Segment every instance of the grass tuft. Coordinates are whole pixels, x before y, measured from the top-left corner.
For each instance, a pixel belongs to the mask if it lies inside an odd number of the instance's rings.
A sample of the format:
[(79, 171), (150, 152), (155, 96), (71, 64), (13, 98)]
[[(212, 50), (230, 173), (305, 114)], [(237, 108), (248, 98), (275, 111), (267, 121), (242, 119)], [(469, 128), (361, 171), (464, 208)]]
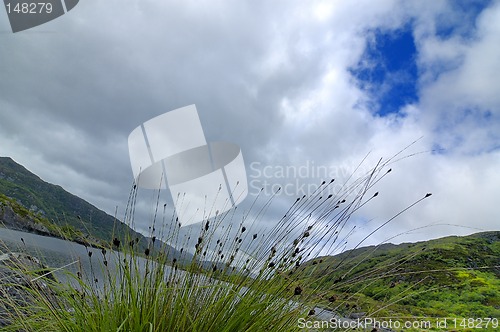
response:
[[(44, 277), (28, 283), (23, 288), (31, 297), (23, 305), (6, 296), (0, 300), (0, 304), (7, 316), (8, 324), (2, 328), (6, 331), (217, 331), (297, 331), (299, 319), (314, 320), (319, 306), (327, 307), (336, 312), (346, 311), (346, 304), (360, 300), (361, 292), (348, 292), (349, 287), (356, 287), (358, 279), (348, 279), (349, 272), (331, 279), (332, 273), (349, 262), (349, 256), (334, 262), (320, 258), (342, 250), (354, 230), (350, 225), (351, 218), (370, 201), (379, 197), (379, 193), (373, 189), (392, 169), (387, 169), (393, 160), (380, 160), (373, 169), (357, 178), (350, 178), (337, 190), (333, 190), (334, 180), (321, 182), (317, 190), (310, 195), (297, 198), (279, 220), (266, 230), (259, 226), (275, 196), (261, 202), (262, 197), (256, 197), (251, 212), (238, 216), (234, 208), (222, 214), (216, 211), (202, 222), (182, 233), (176, 218), (171, 217), (170, 223), (166, 223), (165, 204), (162, 215), (158, 196), (148, 244), (145, 249), (137, 245), (138, 239), (131, 234), (125, 237), (113, 237), (108, 246), (98, 249), (87, 246), (90, 271), (80, 267), (76, 273), (67, 272), (65, 281), (60, 282)], [(124, 222), (133, 226), (138, 188), (134, 185), (131, 191)], [(381, 225), (378, 230), (431, 194), (427, 194)], [(359, 277), (364, 280), (377, 279), (377, 270)], [(37, 272), (25, 270), (24, 274), (34, 280)], [(371, 287), (381, 300), (384, 296), (382, 291)], [(325, 286), (336, 288), (340, 292), (326, 291)], [(394, 272), (399, 262), (393, 262), (393, 269), (382, 273)], [(349, 273), (360, 267), (361, 263), (350, 267)], [(42, 281), (47, 287), (37, 286)], [(390, 288), (398, 288), (395, 282)]]

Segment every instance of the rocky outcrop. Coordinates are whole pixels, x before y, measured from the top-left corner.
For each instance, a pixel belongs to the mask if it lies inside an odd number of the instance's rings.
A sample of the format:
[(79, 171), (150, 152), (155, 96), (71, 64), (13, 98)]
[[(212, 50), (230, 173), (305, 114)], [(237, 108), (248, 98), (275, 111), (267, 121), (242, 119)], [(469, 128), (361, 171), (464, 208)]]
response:
[(39, 260), (27, 254), (15, 253), (0, 254), (0, 327), (8, 325), (14, 313), (18, 312), (22, 312), (23, 308), (34, 303), (33, 291), (37, 292), (50, 299), (56, 296), (48, 285), (48, 282), (54, 282), (55, 278)]
[(15, 212), (11, 204), (4, 202), (0, 201), (0, 226), (15, 230), (24, 231), (41, 235), (51, 235), (51, 233), (43, 224), (37, 223), (30, 215), (23, 216)]
[(61, 232), (61, 228), (54, 226), (52, 231), (47, 228), (40, 220), (48, 221), (41, 215), (35, 215), (33, 209), (29, 210), (12, 199), (0, 194), (0, 227), (8, 228), (13, 230), (26, 232), (40, 235), (53, 237), (75, 242), (85, 246), (100, 248), (106, 246), (101, 239), (90, 235), (82, 233), (77, 233), (65, 234)]

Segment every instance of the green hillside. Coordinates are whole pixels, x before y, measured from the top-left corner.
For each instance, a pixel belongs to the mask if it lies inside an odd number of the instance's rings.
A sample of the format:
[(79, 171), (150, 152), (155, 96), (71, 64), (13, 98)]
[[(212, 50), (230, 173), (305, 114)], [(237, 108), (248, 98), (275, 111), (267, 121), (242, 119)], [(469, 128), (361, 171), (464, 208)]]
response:
[(16, 217), (8, 222), (0, 219), (0, 225), (11, 228), (52, 236), (63, 237), (76, 242), (109, 246), (115, 237), (123, 241), (127, 238), (138, 239), (140, 249), (147, 248), (148, 242), (145, 237), (129, 228), (128, 226), (82, 199), (68, 192), (61, 187), (44, 181), (10, 158), (6, 157), (0, 157), (0, 197), (0, 203), (4, 207), (14, 211)]
[(500, 318), (500, 232), (485, 232), (463, 237), (450, 237), (418, 243), (406, 243), (398, 245), (387, 244), (348, 251), (336, 256), (320, 257), (302, 264), (303, 277), (297, 283), (306, 286), (308, 291), (320, 299), (320, 304), (346, 316), (362, 312), (371, 317), (425, 317)]
[[(62, 226), (69, 225), (81, 231), (86, 234), (91, 234), (100, 239), (110, 241), (115, 221), (113, 217), (98, 209), (89, 203), (78, 197), (64, 190), (62, 187), (45, 182), (22, 166), (18, 164), (10, 158), (4, 157), (0, 157), (0, 193), (12, 198), (16, 200), (33, 212), (45, 217), (57, 225)], [(124, 227), (120, 225), (119, 232), (124, 232)]]
[[(129, 239), (133, 239), (139, 244), (135, 247), (141, 252), (152, 245), (157, 248), (161, 248), (172, 257), (182, 258), (182, 260), (189, 260), (191, 255), (185, 252), (181, 254), (178, 250), (159, 241), (154, 242), (131, 229), (127, 225), (82, 199), (66, 191), (60, 186), (48, 183), (44, 181), (8, 157), (0, 157), (0, 208), (0, 227), (2, 226), (45, 235), (65, 238), (80, 243), (111, 247), (114, 239), (118, 238), (122, 244)], [(10, 222), (1, 219), (5, 213), (5, 209), (12, 210), (15, 215)]]

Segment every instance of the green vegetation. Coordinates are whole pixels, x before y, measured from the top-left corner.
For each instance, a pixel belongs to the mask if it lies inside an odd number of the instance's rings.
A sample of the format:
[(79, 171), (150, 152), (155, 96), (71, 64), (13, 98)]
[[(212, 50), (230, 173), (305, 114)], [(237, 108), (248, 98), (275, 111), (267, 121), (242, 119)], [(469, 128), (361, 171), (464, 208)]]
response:
[(465, 237), (450, 237), (419, 243), (360, 248), (334, 257), (319, 257), (303, 265), (303, 273), (306, 277), (300, 281), (322, 300), (322, 306), (347, 315), (353, 312), (364, 312), (371, 317), (413, 317), (500, 318), (500, 232), (484, 232)]
[[(38, 229), (38, 233), (82, 243), (87, 240), (88, 244), (91, 244), (95, 246), (101, 245), (96, 241), (91, 242), (93, 239), (86, 239), (83, 232), (68, 224), (62, 226), (58, 226), (39, 214), (29, 210), (15, 200), (0, 193), (0, 215), (3, 214), (5, 209), (11, 209), (15, 215), (20, 228), (24, 228), (25, 230), (29, 230), (30, 226), (34, 229)], [(0, 221), (0, 226), (1, 225), (1, 218)]]
[[(175, 220), (165, 223), (165, 212), (155, 212), (149, 238), (140, 237), (130, 230), (118, 237), (113, 233), (106, 235), (112, 242), (106, 242), (102, 248), (87, 247), (88, 260), (97, 264), (98, 268), (69, 274), (67, 282), (60, 283), (48, 278), (40, 279), (49, 287), (25, 286), (34, 298), (22, 305), (7, 296), (0, 298), (0, 308), (17, 308), (7, 311), (9, 324), (2, 328), (7, 331), (299, 331), (299, 321), (315, 322), (318, 307), (324, 307), (345, 317), (353, 314), (376, 318), (393, 317), (397, 319), (450, 317), (499, 318), (499, 242), (500, 232), (482, 233), (463, 238), (453, 237), (420, 243), (359, 248), (336, 256), (317, 257), (319, 252), (332, 252), (342, 241), (338, 236), (342, 229), (348, 229), (351, 218), (366, 204), (379, 196), (374, 186), (390, 173), (389, 160), (380, 163), (369, 172), (345, 184), (333, 195), (329, 189), (333, 182), (323, 182), (312, 195), (298, 198), (275, 224), (265, 229), (257, 226), (274, 198), (261, 202), (261, 197), (255, 198), (253, 214), (238, 215), (234, 209), (221, 214), (213, 210), (211, 217), (190, 228), (189, 234), (183, 233)], [(46, 224), (39, 215), (17, 204), (15, 200), (1, 195), (0, 203), (10, 206), (20, 214)], [(70, 239), (81, 231), (69, 224), (58, 225), (56, 233)], [(134, 199), (126, 209), (125, 224), (132, 222)], [(405, 208), (402, 213), (431, 195), (426, 194)], [(39, 274), (21, 269), (32, 280), (40, 278)], [(129, 197), (138, 197), (135, 185)], [(458, 325), (457, 330), (469, 330)], [(163, 242), (156, 238), (159, 233)]]
[[(83, 234), (85, 238), (95, 239), (91, 242), (110, 243), (115, 235), (123, 240), (126, 233), (129, 233), (145, 242), (142, 235), (136, 233), (124, 224), (115, 222), (115, 218), (98, 209), (84, 200), (66, 191), (62, 187), (45, 182), (35, 175), (8, 157), (0, 157), (0, 193), (11, 198), (31, 212), (45, 225), (56, 225), (64, 228), (72, 233), (68, 238), (72, 238), (78, 234)], [(20, 213), (26, 214), (25, 210)]]
[[(105, 280), (86, 280), (79, 274), (69, 277), (79, 285), (74, 289), (49, 281), (50, 287), (57, 295), (56, 300), (43, 291), (37, 290), (33, 291), (37, 302), (12, 315), (12, 324), (4, 328), (8, 331), (98, 331), (260, 331), (268, 329), (289, 330), (300, 308), (293, 308), (279, 292), (262, 293), (262, 285), (255, 281), (248, 290), (242, 285), (247, 281), (243, 275), (231, 275), (227, 269), (220, 271), (206, 271), (202, 275), (191, 270), (200, 270), (195, 261), (186, 271), (165, 265), (167, 257), (163, 256), (156, 260), (144, 260), (126, 245), (122, 249), (119, 253), (106, 251), (99, 252), (106, 260), (119, 259), (118, 270), (113, 270), (104, 265)], [(226, 274), (228, 282), (215, 278), (219, 273)], [(270, 273), (268, 271), (261, 274), (261, 278)]]

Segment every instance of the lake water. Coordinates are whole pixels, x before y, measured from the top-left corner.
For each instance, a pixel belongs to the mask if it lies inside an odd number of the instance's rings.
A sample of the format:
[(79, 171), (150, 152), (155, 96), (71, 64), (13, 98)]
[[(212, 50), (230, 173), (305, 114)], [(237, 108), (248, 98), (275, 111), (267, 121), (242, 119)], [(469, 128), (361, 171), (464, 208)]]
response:
[[(39, 259), (45, 265), (51, 269), (58, 269), (65, 266), (67, 267), (55, 272), (56, 277), (61, 280), (68, 280), (68, 272), (76, 274), (80, 272), (85, 280), (102, 280), (105, 269), (104, 261), (104, 257), (100, 249), (86, 247), (82, 245), (60, 239), (33, 234), (4, 228), (0, 228), (0, 253), (15, 252), (21, 252), (29, 254)], [(106, 256), (108, 267), (112, 272), (116, 268), (118, 259), (123, 259), (120, 253), (107, 251)], [(89, 253), (93, 254), (90, 258)]]
[(16, 252), (23, 252), (28, 253), (38, 258), (49, 267), (54, 268), (67, 264), (78, 259), (84, 260), (84, 257), (88, 258), (88, 250), (84, 246), (64, 240), (17, 231), (4, 228), (0, 228), (0, 251), (5, 252), (9, 251)]

